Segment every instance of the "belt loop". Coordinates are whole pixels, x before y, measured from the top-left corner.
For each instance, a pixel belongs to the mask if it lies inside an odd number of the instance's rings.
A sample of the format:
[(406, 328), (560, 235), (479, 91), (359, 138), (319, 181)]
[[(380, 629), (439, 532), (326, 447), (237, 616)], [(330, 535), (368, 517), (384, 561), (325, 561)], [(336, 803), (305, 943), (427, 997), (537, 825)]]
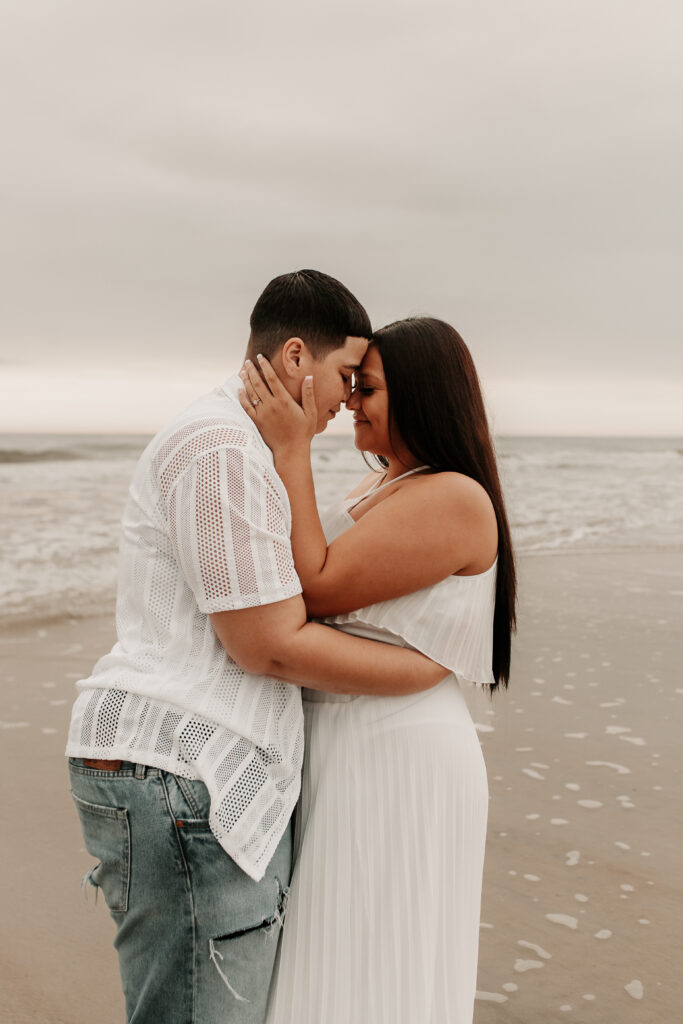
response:
[(139, 780), (143, 780), (146, 776), (147, 766), (143, 764), (136, 763), (135, 768), (135, 778)]

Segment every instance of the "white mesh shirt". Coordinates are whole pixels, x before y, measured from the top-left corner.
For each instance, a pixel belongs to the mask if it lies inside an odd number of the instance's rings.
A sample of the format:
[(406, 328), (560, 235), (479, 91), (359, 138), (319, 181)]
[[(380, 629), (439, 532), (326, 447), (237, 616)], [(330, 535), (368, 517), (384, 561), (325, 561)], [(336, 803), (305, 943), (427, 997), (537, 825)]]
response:
[(275, 471), (270, 451), (237, 401), (237, 376), (197, 401), (154, 438), (141, 457), (133, 477), (122, 524), (117, 612), (117, 644), (98, 662), (89, 678), (78, 682), (66, 753), (70, 756), (135, 761), (205, 782), (211, 797), (210, 827), (221, 845), (252, 878), (259, 881), (283, 833), (298, 798), (303, 750), (303, 723), (299, 688), (274, 679), (246, 673), (229, 657), (217, 639), (207, 614), (282, 601), (301, 592), (290, 546), (291, 516), (286, 491)]

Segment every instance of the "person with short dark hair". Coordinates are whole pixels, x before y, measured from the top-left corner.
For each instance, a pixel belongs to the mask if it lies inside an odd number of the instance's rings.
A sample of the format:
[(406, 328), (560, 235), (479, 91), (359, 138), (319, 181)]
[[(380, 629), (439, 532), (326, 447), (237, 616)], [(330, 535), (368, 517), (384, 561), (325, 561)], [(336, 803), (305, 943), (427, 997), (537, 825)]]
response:
[(265, 359), (244, 367), (242, 405), (273, 451), (275, 466), (287, 489), (292, 509), (292, 546), (308, 612), (344, 633), (421, 651), (450, 671), (445, 680), (418, 693), (390, 694), (378, 688), (366, 696), (303, 690), (307, 745), (295, 842), (295, 865), (288, 913), (267, 1024), (471, 1024), (475, 999), (481, 892), (488, 800), (486, 774), (481, 749), (460, 685), (469, 682), (492, 690), (509, 682), (511, 634), (515, 624), (515, 568), (509, 528), (477, 373), (467, 346), (452, 326), (430, 317), (395, 322), (374, 334), (346, 405), (354, 414), (355, 447), (377, 456), (383, 475), (373, 472), (343, 501), (319, 515), (311, 476), (310, 445), (318, 415), (314, 382), (304, 385), (302, 407), (293, 404)]
[[(239, 377), (235, 376), (185, 409), (148, 444), (135, 470), (122, 523), (116, 645), (79, 684), (68, 740), (71, 785), (87, 849), (98, 861), (86, 880), (101, 890), (113, 918), (128, 1021), (140, 1024), (259, 1024), (263, 1019), (291, 872), (291, 816), (299, 794), (304, 741), (300, 686), (352, 692), (418, 690), (438, 682), (446, 670), (419, 654), (375, 644), (308, 621), (291, 549), (289, 501), (266, 444), (238, 401)], [(371, 329), (365, 310), (342, 284), (321, 272), (306, 270), (278, 277), (267, 286), (252, 314), (250, 345), (268, 350), (284, 392), (299, 404), (305, 379), (311, 376), (319, 393), (314, 432), (321, 432), (350, 395), (352, 377), (365, 354)]]

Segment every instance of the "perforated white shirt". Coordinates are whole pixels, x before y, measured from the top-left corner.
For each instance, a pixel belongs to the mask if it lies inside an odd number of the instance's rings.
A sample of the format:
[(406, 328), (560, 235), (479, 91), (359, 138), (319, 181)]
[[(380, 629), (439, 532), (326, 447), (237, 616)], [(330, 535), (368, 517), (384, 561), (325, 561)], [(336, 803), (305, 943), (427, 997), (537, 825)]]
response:
[(122, 524), (117, 612), (117, 644), (98, 662), (89, 678), (78, 682), (66, 752), (68, 756), (135, 761), (205, 782), (211, 798), (210, 828), (224, 849), (255, 881), (261, 879), (298, 799), (303, 751), (303, 723), (300, 688), (271, 678), (247, 673), (230, 658), (215, 635), (208, 614), (278, 602), (301, 593), (290, 546), (291, 514), (287, 493), (274, 468), (271, 453), (237, 400), (238, 376), (195, 402), (154, 438), (141, 457), (133, 477)]

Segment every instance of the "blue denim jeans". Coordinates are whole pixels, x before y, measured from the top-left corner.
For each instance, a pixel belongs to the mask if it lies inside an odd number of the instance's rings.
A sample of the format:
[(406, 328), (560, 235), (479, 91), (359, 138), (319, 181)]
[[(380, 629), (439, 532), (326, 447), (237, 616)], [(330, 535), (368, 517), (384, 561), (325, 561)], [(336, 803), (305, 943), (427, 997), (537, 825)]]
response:
[(263, 1024), (268, 995), (291, 872), (292, 847), (291, 822), (261, 881), (256, 883), (233, 862), (214, 837), (208, 825), (209, 799), (205, 785), (153, 768), (124, 761), (116, 772), (86, 767), (81, 759), (69, 759), (72, 792), (88, 852), (99, 861), (84, 880), (101, 890), (117, 927), (114, 945), (117, 949), (129, 1024)]

